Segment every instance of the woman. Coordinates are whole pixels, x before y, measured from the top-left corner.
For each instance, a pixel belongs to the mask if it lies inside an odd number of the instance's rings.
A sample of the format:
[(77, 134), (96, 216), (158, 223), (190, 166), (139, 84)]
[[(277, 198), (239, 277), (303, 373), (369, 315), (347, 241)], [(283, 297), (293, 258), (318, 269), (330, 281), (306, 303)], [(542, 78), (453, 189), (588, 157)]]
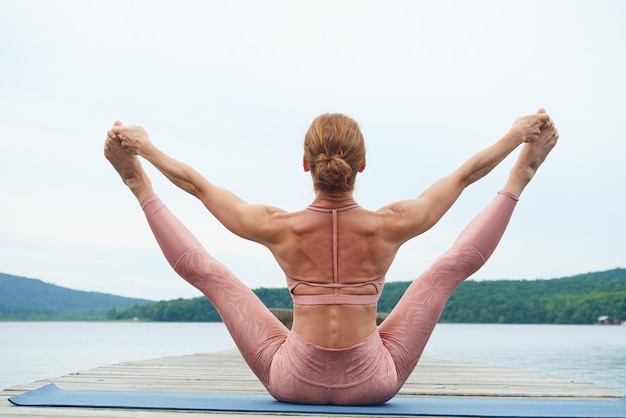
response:
[[(315, 191), (315, 200), (307, 209), (291, 213), (269, 206), (248, 204), (227, 190), (213, 185), (190, 167), (169, 157), (152, 144), (143, 128), (116, 123), (107, 135), (105, 154), (142, 206), (150, 226), (165, 256), (176, 272), (203, 293), (217, 309), (245, 360), (273, 397), (283, 402), (323, 404), (367, 405), (384, 403), (397, 393), (414, 368), (449, 296), (460, 283), (481, 267), (494, 250), (505, 229), (519, 196), (557, 141), (558, 133), (548, 114), (541, 110), (535, 114), (519, 118), (508, 133), (493, 145), (475, 155), (451, 174), (437, 181), (417, 198), (394, 203), (374, 212), (359, 207), (352, 196), (356, 175), (365, 169), (365, 149), (362, 135), (356, 122), (342, 114), (327, 114), (316, 118), (305, 136), (303, 166), (311, 174)], [(214, 216), (234, 234), (267, 246), (285, 273), (294, 304), (292, 330), (287, 330), (249, 289), (203, 249), (201, 245), (156, 196), (136, 154), (152, 164), (176, 185), (199, 199)], [(401, 244), (432, 227), (447, 211), (466, 187), (486, 175), (516, 148), (523, 144), (522, 149), (505, 185), (490, 205), (470, 223), (451, 248), (413, 282), (395, 308), (380, 326), (376, 327), (376, 310), (385, 275)]]

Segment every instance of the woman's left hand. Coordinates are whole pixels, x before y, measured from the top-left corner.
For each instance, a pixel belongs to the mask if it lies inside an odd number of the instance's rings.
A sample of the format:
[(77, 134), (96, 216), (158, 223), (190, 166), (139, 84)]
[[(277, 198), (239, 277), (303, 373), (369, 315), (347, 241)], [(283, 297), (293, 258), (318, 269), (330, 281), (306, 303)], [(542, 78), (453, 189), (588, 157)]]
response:
[(109, 136), (117, 139), (128, 153), (136, 155), (142, 155), (142, 153), (147, 147), (151, 145), (148, 134), (145, 129), (139, 126), (130, 126), (126, 127), (117, 121), (109, 132)]

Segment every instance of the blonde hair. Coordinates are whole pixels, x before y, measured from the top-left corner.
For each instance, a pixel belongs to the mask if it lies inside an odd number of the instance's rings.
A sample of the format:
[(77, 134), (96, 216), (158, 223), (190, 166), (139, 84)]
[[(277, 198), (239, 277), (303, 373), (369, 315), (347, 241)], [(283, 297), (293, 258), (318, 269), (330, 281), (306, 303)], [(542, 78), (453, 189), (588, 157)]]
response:
[(324, 114), (314, 119), (305, 136), (304, 147), (304, 156), (309, 166), (312, 175), (315, 189), (334, 194), (353, 190), (357, 173), (365, 161), (366, 151), (362, 134), (356, 121), (342, 114)]

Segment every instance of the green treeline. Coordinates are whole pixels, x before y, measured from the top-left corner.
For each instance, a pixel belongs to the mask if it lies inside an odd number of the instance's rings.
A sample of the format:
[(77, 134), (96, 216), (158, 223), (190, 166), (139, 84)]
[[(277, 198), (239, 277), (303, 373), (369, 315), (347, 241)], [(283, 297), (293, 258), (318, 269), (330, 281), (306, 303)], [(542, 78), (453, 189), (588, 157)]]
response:
[[(592, 324), (603, 314), (626, 320), (626, 269), (616, 269), (608, 271), (584, 274), (565, 278), (545, 280), (519, 280), (467, 281), (461, 284), (449, 300), (439, 322), (460, 323), (543, 323), (566, 324)], [(137, 305), (131, 308), (122, 310), (112, 309), (107, 318), (114, 320), (134, 319), (152, 321), (208, 321), (213, 322), (221, 320), (214, 308), (204, 297), (190, 299), (181, 299)], [(379, 312), (390, 312), (411, 282), (392, 282), (386, 284), (378, 305)], [(254, 291), (267, 306), (273, 308), (291, 308), (292, 304), (287, 288), (273, 289), (261, 288)]]
[[(531, 280), (467, 281), (461, 284), (450, 298), (440, 318), (440, 322), (455, 323), (517, 323), (588, 324), (596, 322), (600, 315), (609, 315), (616, 318), (626, 319), (626, 269), (616, 269), (608, 271), (584, 274), (565, 278), (545, 280)], [(410, 283), (387, 283), (379, 304), (379, 310), (386, 313), (395, 305)]]
[(50, 309), (43, 307), (35, 311), (21, 306), (9, 305), (0, 305), (0, 321), (100, 321), (107, 320), (110, 309), (69, 310), (60, 310)]
[[(200, 297), (189, 299), (179, 299), (168, 301), (163, 301), (137, 305), (123, 310), (111, 309), (108, 314), (108, 319), (113, 320), (129, 320), (136, 319), (144, 321), (187, 322), (220, 322), (221, 319), (214, 307), (205, 297)], [(261, 288), (253, 290), (266, 306), (273, 308), (281, 308), (292, 309), (292, 302), (288, 290), (284, 288), (277, 289), (273, 288)]]

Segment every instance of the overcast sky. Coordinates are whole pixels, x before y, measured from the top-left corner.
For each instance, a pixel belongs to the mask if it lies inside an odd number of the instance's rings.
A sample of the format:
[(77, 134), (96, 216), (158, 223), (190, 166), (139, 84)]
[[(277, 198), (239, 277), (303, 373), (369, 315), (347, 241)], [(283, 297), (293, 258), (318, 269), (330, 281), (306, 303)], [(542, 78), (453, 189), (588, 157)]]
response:
[[(626, 267), (626, 142), (624, 133), (626, 85), (626, 1), (362, 1), (232, 1), (59, 1), (1, 0), (0, 9), (0, 272), (36, 278), (65, 287), (155, 299), (199, 296), (198, 292), (177, 276), (164, 261), (135, 200), (102, 155), (104, 136), (114, 121), (145, 126), (155, 144), (248, 201), (297, 211), (313, 200), (310, 176), (301, 170), (302, 139), (313, 117), (326, 112), (343, 112), (359, 121), (368, 147), (368, 169), (357, 179), (356, 201), (373, 210), (391, 202), (412, 197), (506, 133), (516, 118), (545, 106), (557, 124), (562, 139), (520, 200), (509, 228), (491, 260), (473, 279), (537, 279)], [(151, 169), (155, 188), (167, 205), (195, 232), (207, 249), (252, 287), (284, 287), (284, 277), (266, 248), (235, 238), (213, 219), (198, 201), (173, 186)], [(412, 280), (452, 243), (465, 224), (496, 195), (516, 157), (512, 156), (486, 178), (471, 187), (436, 227), (403, 247), (387, 277), (389, 281)]]

